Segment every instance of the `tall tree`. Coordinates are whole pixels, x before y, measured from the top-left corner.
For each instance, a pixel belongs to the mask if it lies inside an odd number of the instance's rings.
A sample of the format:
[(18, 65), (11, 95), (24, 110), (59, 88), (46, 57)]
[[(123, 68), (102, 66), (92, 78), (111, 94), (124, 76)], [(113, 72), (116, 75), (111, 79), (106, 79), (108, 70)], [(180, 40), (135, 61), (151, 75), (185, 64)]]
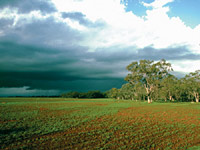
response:
[(110, 90), (106, 92), (108, 97), (110, 98), (119, 99), (119, 94), (120, 90), (116, 88), (114, 88), (110, 89)]
[(173, 75), (168, 75), (167, 77), (162, 80), (161, 85), (162, 86), (160, 94), (161, 92), (162, 94), (165, 98), (165, 100), (170, 99), (168, 100), (173, 101), (175, 97), (175, 94), (177, 82), (178, 79)]
[(123, 85), (122, 86), (119, 90), (119, 95), (121, 99), (133, 99), (134, 94), (135, 92), (132, 85), (128, 83), (127, 83)]
[(127, 66), (127, 70), (132, 73), (130, 73), (126, 76), (125, 80), (134, 85), (138, 83), (142, 83), (146, 91), (147, 96), (148, 100), (148, 104), (152, 102), (152, 100), (151, 96), (154, 91), (159, 85), (160, 81), (164, 78), (169, 75), (169, 71), (173, 71), (172, 70), (171, 64), (166, 62), (167, 61), (163, 59), (155, 63), (153, 62), (155, 61), (145, 60), (141, 60), (138, 62), (136, 61)]
[(197, 71), (189, 73), (189, 74), (185, 76), (185, 80), (187, 85), (187, 89), (190, 94), (195, 97), (196, 102), (199, 102), (200, 88), (200, 70), (197, 70)]
[(174, 89), (173, 87), (174, 91), (173, 89), (174, 96), (177, 101), (182, 101), (180, 102), (187, 101), (188, 101), (188, 92), (186, 82), (184, 78), (181, 78), (175, 82), (177, 83), (173, 85)]

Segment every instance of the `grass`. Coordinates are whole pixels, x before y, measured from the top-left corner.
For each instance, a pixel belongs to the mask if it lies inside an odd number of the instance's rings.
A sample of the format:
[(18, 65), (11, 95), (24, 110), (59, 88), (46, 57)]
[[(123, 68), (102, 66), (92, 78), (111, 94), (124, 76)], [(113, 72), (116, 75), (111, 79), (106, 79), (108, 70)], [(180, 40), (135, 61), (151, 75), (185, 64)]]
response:
[(156, 103), (148, 104), (145, 102), (120, 101), (109, 99), (75, 99), (53, 98), (0, 98), (0, 149), (85, 149), (166, 149), (199, 149), (200, 143), (200, 104), (182, 103)]

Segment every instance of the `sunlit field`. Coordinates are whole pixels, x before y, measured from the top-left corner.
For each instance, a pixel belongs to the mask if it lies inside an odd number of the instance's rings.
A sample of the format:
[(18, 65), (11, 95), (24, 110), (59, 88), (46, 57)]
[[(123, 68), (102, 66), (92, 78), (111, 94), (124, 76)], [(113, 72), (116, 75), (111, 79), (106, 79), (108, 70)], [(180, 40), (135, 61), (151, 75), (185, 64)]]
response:
[(77, 150), (87, 149), (145, 149), (200, 149), (200, 104), (192, 103), (155, 103), (149, 104), (146, 102), (124, 101), (120, 101), (109, 99), (75, 99), (53, 98), (0, 98), (0, 149), (79, 149)]

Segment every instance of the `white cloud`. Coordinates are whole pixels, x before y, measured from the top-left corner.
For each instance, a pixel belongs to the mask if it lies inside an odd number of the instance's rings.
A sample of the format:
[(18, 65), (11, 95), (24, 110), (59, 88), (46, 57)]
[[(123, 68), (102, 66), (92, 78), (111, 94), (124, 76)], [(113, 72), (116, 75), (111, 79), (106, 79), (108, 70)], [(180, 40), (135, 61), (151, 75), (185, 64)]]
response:
[(160, 8), (161, 8), (165, 5), (169, 3), (175, 1), (173, 0), (155, 0), (155, 1), (149, 4), (149, 3), (142, 2), (143, 5), (147, 7)]
[(12, 10), (9, 8), (5, 8), (1, 10), (0, 11), (0, 18), (5, 18), (12, 19), (16, 17), (17, 13), (17, 9), (12, 9)]
[(183, 61), (171, 61), (173, 69), (174, 69), (174, 71), (182, 72), (184, 73), (193, 72), (200, 69), (199, 64), (200, 64), (200, 60), (188, 61), (190, 60), (187, 60)]
[(170, 18), (167, 13), (170, 11), (170, 8), (164, 5), (174, 1), (172, 0), (156, 0), (149, 4), (143, 2), (143, 6), (152, 7), (153, 9), (146, 11), (147, 15), (142, 17), (137, 16), (131, 12), (125, 12), (125, 6), (118, 0), (85, 0), (81, 1), (69, 0), (52, 0), (59, 12), (79, 12), (85, 15), (88, 20), (92, 22), (96, 21), (101, 20), (107, 24), (103, 29), (97, 29), (86, 27), (75, 20), (68, 18), (63, 18), (56, 12), (49, 14), (43, 14), (39, 11), (32, 11), (28, 14), (17, 14), (17, 10), (11, 10), (8, 8), (6, 8), (0, 12), (0, 18), (4, 17), (9, 18), (14, 18), (14, 26), (18, 24), (22, 19), (24, 23), (30, 23), (33, 18), (42, 19), (48, 18), (49, 16), (53, 16), (57, 21), (65, 23), (72, 28), (81, 31), (85, 36), (84, 40), (78, 41), (84, 46), (89, 46), (92, 51), (100, 47), (107, 47), (115, 45), (121, 45), (122, 47), (133, 46), (140, 48), (143, 48), (148, 46), (152, 46), (155, 48), (161, 48), (181, 46), (186, 46), (190, 47), (191, 51), (196, 53), (200, 53), (198, 40), (200, 39), (200, 27), (198, 26), (194, 29), (191, 28), (185, 25), (183, 21), (178, 17), (174, 17)]
[[(106, 22), (107, 26), (102, 30), (96, 31), (92, 29), (86, 30), (88, 36), (82, 44), (89, 46), (94, 50), (94, 48), (103, 47), (107, 47), (115, 45), (130, 46), (135, 46), (139, 48), (143, 48), (148, 46), (152, 46), (155, 48), (161, 48), (181, 46), (185, 45), (191, 48), (191, 52), (200, 53), (195, 44), (200, 38), (198, 33), (200, 32), (200, 27), (193, 29), (185, 25), (183, 21), (178, 17), (174, 17), (170, 18), (167, 13), (170, 11), (170, 8), (164, 5), (174, 1), (172, 0), (156, 0), (149, 4), (143, 2), (144, 6), (152, 7), (152, 10), (147, 10), (147, 15), (143, 17), (136, 16), (136, 15), (130, 12), (125, 12), (125, 6), (118, 0), (85, 0), (81, 1), (67, 0), (69, 1), (61, 0), (52, 0), (55, 5), (60, 12), (80, 12), (84, 14), (90, 20), (94, 22), (100, 19)], [(89, 39), (90, 36), (93, 39)]]

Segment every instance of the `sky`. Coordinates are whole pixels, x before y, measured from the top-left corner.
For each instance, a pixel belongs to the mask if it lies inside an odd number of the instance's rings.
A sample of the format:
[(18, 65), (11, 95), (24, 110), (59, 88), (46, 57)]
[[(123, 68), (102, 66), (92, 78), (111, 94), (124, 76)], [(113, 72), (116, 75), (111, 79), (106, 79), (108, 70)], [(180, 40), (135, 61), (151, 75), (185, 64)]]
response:
[(124, 82), (124, 77), (127, 75), (126, 66), (132, 62), (147, 59), (157, 61), (161, 59), (165, 59), (172, 64), (174, 70), (173, 74), (178, 77), (182, 77), (186, 74), (200, 69), (200, 0), (11, 0), (7, 1), (0, 1), (0, 96), (58, 95), (58, 94), (69, 91), (80, 91), (85, 92), (89, 90), (98, 90), (105, 91), (115, 87), (119, 89)]

